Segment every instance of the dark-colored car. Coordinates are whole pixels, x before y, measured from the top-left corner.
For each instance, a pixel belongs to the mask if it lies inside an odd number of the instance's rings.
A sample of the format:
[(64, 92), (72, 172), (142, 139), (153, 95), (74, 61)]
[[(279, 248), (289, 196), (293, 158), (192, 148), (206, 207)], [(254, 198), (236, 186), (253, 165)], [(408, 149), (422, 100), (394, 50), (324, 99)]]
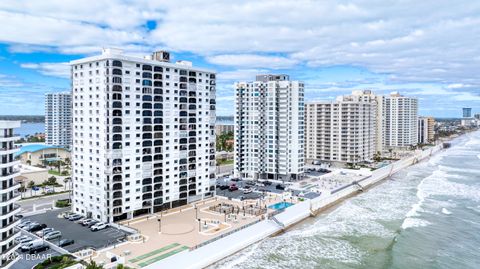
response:
[(230, 189), (229, 188), (229, 186), (227, 185), (220, 185), (219, 189), (222, 190)]
[(229, 191), (232, 191), (230, 192), (238, 190), (239, 188), (234, 184), (233, 184), (229, 187)]
[(27, 229), (27, 231), (32, 232), (36, 232), (41, 230), (47, 227), (47, 225), (45, 224), (38, 224), (30, 226)]
[(272, 182), (268, 181), (264, 181), (263, 183), (267, 186), (272, 185)]
[(276, 187), (276, 189), (281, 190), (285, 190), (285, 186), (281, 185), (282, 184), (277, 184)]
[(63, 239), (59, 242), (58, 246), (62, 247), (74, 244), (74, 240), (72, 239)]
[(232, 178), (231, 181), (237, 182), (242, 180), (239, 178)]
[(47, 244), (43, 244), (41, 245), (35, 246), (29, 249), (29, 254), (35, 254), (49, 249), (50, 248)]

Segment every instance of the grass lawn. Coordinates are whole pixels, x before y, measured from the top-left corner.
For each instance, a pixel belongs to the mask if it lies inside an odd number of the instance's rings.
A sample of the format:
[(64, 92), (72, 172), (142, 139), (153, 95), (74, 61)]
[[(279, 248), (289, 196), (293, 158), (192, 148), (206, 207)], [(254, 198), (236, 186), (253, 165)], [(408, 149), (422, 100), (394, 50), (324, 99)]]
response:
[(62, 174), (57, 171), (59, 170), (48, 170), (48, 173), (52, 175), (61, 176), (69, 176), (69, 174), (63, 175)]
[(218, 166), (227, 165), (232, 165), (234, 162), (234, 160), (222, 159), (218, 160), (217, 159), (217, 164)]

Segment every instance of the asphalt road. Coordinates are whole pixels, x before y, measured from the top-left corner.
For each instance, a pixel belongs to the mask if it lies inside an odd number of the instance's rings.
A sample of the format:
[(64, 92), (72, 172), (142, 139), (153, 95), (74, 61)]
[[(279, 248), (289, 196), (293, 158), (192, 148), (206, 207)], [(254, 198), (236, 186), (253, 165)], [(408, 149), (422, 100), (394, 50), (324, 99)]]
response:
[(31, 199), (21, 200), (17, 203), (21, 206), (22, 210), (21, 212), (29, 212), (33, 211), (33, 208), (35, 204), (36, 210), (46, 209), (47, 208), (51, 208), (53, 204), (54, 201), (61, 199), (65, 199), (69, 198), (69, 194), (68, 193), (64, 193), (62, 194), (46, 196), (41, 198), (35, 198)]

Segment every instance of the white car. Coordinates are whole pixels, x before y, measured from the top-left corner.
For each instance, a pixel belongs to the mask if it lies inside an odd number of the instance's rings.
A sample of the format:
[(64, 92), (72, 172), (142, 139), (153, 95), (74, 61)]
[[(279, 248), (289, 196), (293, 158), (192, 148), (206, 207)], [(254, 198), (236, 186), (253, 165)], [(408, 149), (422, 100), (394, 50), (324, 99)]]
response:
[(49, 227), (50, 228), (45, 228), (40, 231), (39, 231), (35, 234), (40, 237), (42, 237), (42, 236), (47, 234), (48, 233), (53, 232), (54, 230), (53, 228)]
[(23, 229), (24, 228), (25, 228), (33, 222), (28, 220), (27, 220), (23, 222), (21, 222), (18, 226), (18, 227)]
[(44, 235), (44, 239), (46, 240), (50, 240), (54, 239), (59, 238), (63, 235), (62, 234), (60, 231), (54, 231), (49, 233), (48, 233)]
[(254, 191), (250, 188), (245, 188), (243, 192), (244, 194), (248, 194), (253, 192)]
[(102, 230), (108, 227), (108, 225), (104, 223), (100, 222), (101, 223), (98, 223), (90, 227), (91, 231), (97, 231)]
[(19, 243), (23, 240), (25, 240), (29, 238), (28, 236), (25, 235), (15, 238), (15, 242)]

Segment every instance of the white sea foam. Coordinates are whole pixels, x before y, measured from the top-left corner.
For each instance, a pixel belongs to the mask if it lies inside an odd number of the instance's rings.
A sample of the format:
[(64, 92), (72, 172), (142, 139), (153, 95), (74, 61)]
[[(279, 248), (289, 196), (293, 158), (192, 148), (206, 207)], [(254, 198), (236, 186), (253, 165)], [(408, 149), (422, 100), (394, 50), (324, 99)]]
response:
[(417, 218), (406, 218), (402, 224), (402, 229), (406, 230), (406, 229), (410, 228), (419, 227), (424, 227), (430, 225), (430, 222)]
[(442, 209), (442, 213), (447, 215), (451, 215), (452, 214), (451, 211), (447, 210), (449, 209), (443, 208)]

